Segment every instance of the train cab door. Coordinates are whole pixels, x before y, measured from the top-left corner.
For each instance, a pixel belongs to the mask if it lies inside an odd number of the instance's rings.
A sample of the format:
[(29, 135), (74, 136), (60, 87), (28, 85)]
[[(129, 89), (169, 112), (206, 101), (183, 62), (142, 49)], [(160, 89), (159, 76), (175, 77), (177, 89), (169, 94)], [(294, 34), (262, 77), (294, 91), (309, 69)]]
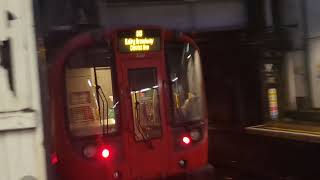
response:
[(164, 176), (167, 171), (168, 157), (166, 117), (164, 107), (164, 89), (163, 85), (165, 74), (160, 59), (148, 59), (144, 60), (140, 59), (128, 59), (123, 65), (126, 94), (126, 105), (125, 109), (126, 115), (126, 123), (128, 123), (128, 151), (130, 159), (131, 174), (133, 178), (137, 178), (138, 179), (142, 177), (146, 178), (159, 177)]

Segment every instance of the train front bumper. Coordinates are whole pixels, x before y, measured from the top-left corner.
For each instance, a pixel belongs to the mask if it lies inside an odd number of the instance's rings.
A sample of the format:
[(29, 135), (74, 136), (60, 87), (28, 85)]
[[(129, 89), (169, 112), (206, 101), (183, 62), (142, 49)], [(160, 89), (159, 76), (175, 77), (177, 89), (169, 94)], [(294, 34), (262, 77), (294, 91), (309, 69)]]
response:
[(213, 166), (209, 164), (199, 169), (195, 170), (191, 172), (189, 172), (175, 176), (169, 177), (168, 176), (167, 180), (201, 180), (215, 180), (215, 171)]

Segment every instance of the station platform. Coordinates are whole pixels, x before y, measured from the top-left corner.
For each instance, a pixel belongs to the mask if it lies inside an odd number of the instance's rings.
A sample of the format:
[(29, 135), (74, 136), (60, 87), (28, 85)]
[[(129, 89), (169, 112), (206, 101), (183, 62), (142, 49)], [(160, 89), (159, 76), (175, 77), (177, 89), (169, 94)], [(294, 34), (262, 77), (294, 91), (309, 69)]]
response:
[(256, 134), (283, 138), (301, 141), (308, 142), (316, 143), (320, 143), (320, 123), (307, 121), (298, 121), (286, 120), (283, 120), (279, 121), (272, 121), (265, 124), (256, 126), (248, 127), (246, 128), (246, 132), (250, 134)]

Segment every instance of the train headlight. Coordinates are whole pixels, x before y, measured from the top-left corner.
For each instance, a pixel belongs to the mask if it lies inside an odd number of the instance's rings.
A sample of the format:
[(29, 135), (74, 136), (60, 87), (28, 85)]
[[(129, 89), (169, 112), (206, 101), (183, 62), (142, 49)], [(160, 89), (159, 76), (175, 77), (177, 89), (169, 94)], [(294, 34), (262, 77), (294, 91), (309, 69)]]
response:
[(97, 147), (95, 145), (91, 144), (86, 146), (85, 146), (83, 150), (83, 155), (87, 158), (94, 158), (96, 156), (97, 152)]
[(120, 178), (120, 172), (119, 171), (115, 171), (113, 174), (113, 178), (116, 179)]
[(201, 138), (201, 134), (200, 129), (194, 129), (190, 132), (190, 136), (193, 141), (199, 141)]
[(185, 160), (180, 160), (178, 163), (181, 168), (186, 168), (187, 164), (187, 161)]

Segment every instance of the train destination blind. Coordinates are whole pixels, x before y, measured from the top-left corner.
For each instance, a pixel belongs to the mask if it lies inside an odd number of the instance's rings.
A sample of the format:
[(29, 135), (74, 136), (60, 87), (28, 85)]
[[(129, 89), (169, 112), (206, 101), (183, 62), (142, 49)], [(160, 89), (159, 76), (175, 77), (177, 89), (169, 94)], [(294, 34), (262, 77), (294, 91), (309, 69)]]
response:
[(120, 32), (118, 35), (118, 43), (119, 51), (123, 53), (136, 52), (161, 51), (160, 50), (160, 31), (156, 30), (143, 30), (139, 29), (139, 30), (132, 31), (128, 31)]

